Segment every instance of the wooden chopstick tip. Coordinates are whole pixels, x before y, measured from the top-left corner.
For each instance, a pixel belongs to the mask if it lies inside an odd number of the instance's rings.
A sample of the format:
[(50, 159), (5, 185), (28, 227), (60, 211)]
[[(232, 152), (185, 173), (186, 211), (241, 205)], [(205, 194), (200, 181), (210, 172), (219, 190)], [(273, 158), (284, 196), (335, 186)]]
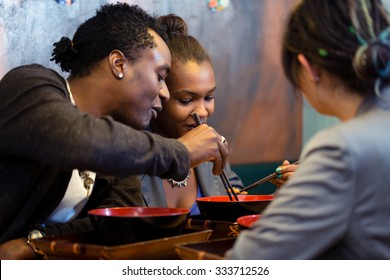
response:
[(194, 112), (192, 113), (191, 114), (191, 115), (196, 123), (197, 125), (201, 125), (202, 123), (202, 122), (198, 114), (199, 113)]

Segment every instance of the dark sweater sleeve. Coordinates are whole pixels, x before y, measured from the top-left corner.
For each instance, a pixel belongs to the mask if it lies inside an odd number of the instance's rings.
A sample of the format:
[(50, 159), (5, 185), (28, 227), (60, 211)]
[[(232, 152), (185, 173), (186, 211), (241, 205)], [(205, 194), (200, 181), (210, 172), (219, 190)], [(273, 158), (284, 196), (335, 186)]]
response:
[(93, 191), (91, 196), (84, 208), (77, 218), (71, 221), (64, 223), (42, 224), (38, 224), (34, 227), (48, 235), (76, 234), (93, 231), (94, 229), (93, 225), (87, 212), (92, 209), (110, 207), (144, 206), (145, 206), (140, 188), (140, 183), (136, 176), (132, 176), (120, 178), (118, 177), (104, 176), (106, 177), (97, 177)]
[(39, 65), (30, 65), (17, 68), (9, 72), (0, 82), (0, 129), (1, 133), (0, 142), (0, 155), (27, 158), (46, 164), (65, 169), (85, 169), (113, 176), (125, 176), (143, 174), (165, 177), (171, 177), (180, 181), (186, 177), (190, 164), (189, 151), (177, 140), (167, 139), (145, 131), (139, 131), (115, 121), (110, 116), (98, 118), (81, 112), (71, 104), (66, 88), (64, 79), (57, 73)]

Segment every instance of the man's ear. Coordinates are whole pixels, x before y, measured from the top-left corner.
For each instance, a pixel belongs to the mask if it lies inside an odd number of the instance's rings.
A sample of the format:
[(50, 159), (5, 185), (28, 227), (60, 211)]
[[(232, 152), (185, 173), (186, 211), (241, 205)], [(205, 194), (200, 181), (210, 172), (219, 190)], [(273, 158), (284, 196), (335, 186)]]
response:
[(311, 81), (316, 83), (320, 82), (320, 78), (319, 73), (316, 68), (311, 65), (306, 57), (302, 54), (298, 54), (297, 58), (302, 67), (302, 68), (306, 73), (308, 77), (309, 77)]
[(112, 73), (117, 79), (121, 79), (124, 77), (125, 69), (125, 64), (126, 58), (122, 52), (118, 50), (113, 50), (109, 55), (109, 57), (108, 57)]

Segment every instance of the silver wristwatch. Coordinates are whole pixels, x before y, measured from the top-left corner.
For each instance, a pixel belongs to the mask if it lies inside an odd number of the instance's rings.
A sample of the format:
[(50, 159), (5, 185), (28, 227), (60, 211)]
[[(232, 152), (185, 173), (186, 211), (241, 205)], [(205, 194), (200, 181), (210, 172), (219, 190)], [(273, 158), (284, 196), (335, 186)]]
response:
[(30, 241), (36, 239), (44, 237), (45, 235), (44, 233), (38, 230), (34, 229), (35, 230), (30, 231), (27, 238), (28, 243), (30, 243)]

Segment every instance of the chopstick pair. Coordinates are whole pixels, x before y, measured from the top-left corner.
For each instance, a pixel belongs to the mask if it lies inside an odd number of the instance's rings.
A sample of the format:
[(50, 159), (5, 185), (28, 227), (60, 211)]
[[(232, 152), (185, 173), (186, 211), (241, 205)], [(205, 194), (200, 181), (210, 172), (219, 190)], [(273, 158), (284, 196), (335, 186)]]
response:
[[(225, 171), (223, 170), (220, 176), (221, 179), (223, 183), (225, 190), (227, 193), (231, 202), (232, 201), (234, 196), (234, 200), (239, 201), (238, 197), (234, 190), (234, 189), (230, 183), (230, 182)], [(233, 194), (233, 198), (232, 196)]]
[[(259, 180), (244, 188), (239, 191), (241, 192), (246, 191), (255, 187), (277, 177), (278, 173), (276, 172), (274, 172)], [(299, 160), (291, 164), (292, 165), (299, 164)]]
[[(236, 201), (239, 201), (239, 199), (232, 186), (225, 171), (223, 169), (222, 172), (220, 176), (221, 179), (224, 187), (229, 197), (230, 201), (233, 201), (233, 196)], [(198, 114), (194, 112), (193, 114), (192, 112), (192, 117), (193, 117), (195, 122), (197, 125), (201, 125), (202, 123), (200, 118)]]

